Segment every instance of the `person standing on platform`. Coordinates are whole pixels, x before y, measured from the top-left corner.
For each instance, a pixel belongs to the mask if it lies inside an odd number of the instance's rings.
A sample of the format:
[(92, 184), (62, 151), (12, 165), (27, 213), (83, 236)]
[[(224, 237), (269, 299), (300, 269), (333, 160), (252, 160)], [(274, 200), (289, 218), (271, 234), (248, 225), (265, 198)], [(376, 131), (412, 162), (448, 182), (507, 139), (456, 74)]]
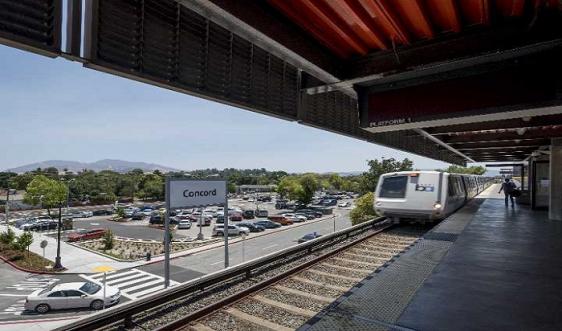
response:
[(505, 198), (505, 206), (508, 207), (508, 200), (511, 200), (511, 205), (513, 208), (514, 204), (514, 198), (512, 194), (513, 192), (516, 188), (516, 184), (508, 178), (505, 178), (505, 182), (501, 185), (500, 191), (498, 193), (504, 192)]

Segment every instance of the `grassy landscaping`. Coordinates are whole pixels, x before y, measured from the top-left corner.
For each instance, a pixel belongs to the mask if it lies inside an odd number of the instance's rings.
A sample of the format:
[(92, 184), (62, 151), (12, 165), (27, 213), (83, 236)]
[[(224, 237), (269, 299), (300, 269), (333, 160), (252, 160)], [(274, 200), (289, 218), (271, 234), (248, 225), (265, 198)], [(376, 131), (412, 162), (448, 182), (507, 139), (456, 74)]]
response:
[(52, 267), (54, 263), (51, 261), (43, 258), (43, 257), (32, 252), (24, 252), (14, 249), (9, 245), (0, 242), (0, 255), (19, 267), (35, 271), (54, 271), (51, 269), (46, 267), (50, 266)]
[[(135, 260), (145, 258), (147, 251), (153, 257), (164, 253), (164, 248), (162, 242), (146, 242), (130, 240), (113, 239), (113, 244), (111, 249), (107, 249), (103, 239), (94, 240), (77, 243), (80, 246), (123, 260)], [(220, 238), (213, 238), (201, 241), (181, 242), (172, 242), (171, 249), (172, 253), (183, 251), (222, 241)]]

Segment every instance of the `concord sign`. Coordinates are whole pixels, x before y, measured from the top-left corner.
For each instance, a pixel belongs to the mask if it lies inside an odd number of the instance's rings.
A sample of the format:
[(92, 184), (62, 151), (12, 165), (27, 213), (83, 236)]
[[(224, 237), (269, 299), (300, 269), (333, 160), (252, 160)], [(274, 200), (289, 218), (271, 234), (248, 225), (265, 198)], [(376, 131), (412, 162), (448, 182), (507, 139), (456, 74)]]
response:
[(189, 208), (213, 205), (224, 205), (226, 197), (226, 181), (222, 180), (196, 180), (178, 179), (170, 178), (169, 185), (169, 196), (168, 196), (170, 208)]

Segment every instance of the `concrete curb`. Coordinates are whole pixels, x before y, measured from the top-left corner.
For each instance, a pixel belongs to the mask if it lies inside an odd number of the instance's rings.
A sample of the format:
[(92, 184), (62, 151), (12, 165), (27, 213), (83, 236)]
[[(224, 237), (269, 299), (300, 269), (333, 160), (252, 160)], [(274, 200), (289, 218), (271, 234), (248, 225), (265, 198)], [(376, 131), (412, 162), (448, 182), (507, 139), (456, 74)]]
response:
[[(328, 217), (292, 224), (295, 226), (288, 226), (283, 228), (279, 228), (279, 230), (271, 232), (263, 232), (256, 235), (246, 240), (251, 240), (263, 236), (265, 236), (280, 232), (286, 231), (291, 229), (309, 224), (312, 224), (327, 220), (337, 215), (331, 215)], [(194, 249), (191, 251), (186, 251), (185, 254), (175, 255), (177, 256), (170, 257), (170, 260), (191, 255), (224, 246), (224, 242), (220, 242), (215, 244), (209, 245), (200, 250)], [(229, 238), (229, 245), (240, 242), (243, 239), (239, 238), (235, 238), (231, 240)], [(151, 261), (146, 263), (142, 265), (149, 265), (164, 261), (160, 258), (159, 260)]]
[(47, 274), (52, 275), (65, 274), (64, 270), (60, 272), (46, 271), (39, 271), (27, 269), (19, 266), (12, 262), (8, 259), (0, 255), (0, 260), (1, 260), (9, 265), (14, 268), (20, 271), (35, 274)]

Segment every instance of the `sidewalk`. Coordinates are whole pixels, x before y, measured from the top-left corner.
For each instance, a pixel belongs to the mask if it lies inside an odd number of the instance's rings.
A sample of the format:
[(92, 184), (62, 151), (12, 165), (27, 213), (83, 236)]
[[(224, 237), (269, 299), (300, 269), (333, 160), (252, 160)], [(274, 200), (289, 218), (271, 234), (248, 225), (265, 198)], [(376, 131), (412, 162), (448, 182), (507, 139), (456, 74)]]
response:
[[(74, 246), (61, 241), (61, 259), (62, 265), (68, 270), (64, 273), (88, 273), (95, 272), (99, 268), (110, 268), (115, 270), (133, 267), (143, 264), (143, 261), (135, 262), (119, 262), (109, 258)], [(43, 250), (40, 246), (41, 241), (45, 240), (49, 243), (45, 249), (45, 258), (54, 261), (56, 256), (57, 248), (57, 239), (36, 232), (32, 232), (34, 240), (30, 248), (31, 251), (43, 257)], [(18, 236), (25, 231), (23, 231), (14, 227), (11, 227)], [(6, 231), (7, 227), (4, 225), (0, 225), (0, 232)]]

